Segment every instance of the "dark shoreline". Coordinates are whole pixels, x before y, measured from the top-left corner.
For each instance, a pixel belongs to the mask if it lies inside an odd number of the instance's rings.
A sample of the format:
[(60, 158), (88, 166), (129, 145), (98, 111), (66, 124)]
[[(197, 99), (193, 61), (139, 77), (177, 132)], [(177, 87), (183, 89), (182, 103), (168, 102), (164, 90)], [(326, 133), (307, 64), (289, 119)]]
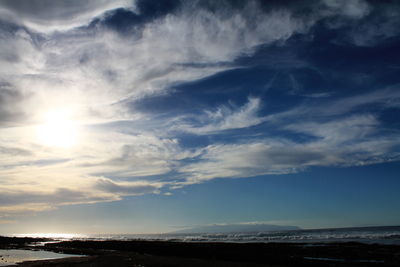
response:
[(51, 241), (50, 239), (38, 238), (12, 238), (0, 237), (0, 248), (40, 249), (71, 254), (83, 255), (83, 257), (27, 262), (17, 265), (22, 267), (35, 266), (142, 266), (148, 267), (169, 266), (262, 266), (400, 266), (400, 245), (365, 244), (353, 242), (339, 243), (229, 243), (203, 242), (179, 242), (157, 241), (68, 241), (53, 243), (48, 243), (43, 246), (32, 247), (32, 243)]

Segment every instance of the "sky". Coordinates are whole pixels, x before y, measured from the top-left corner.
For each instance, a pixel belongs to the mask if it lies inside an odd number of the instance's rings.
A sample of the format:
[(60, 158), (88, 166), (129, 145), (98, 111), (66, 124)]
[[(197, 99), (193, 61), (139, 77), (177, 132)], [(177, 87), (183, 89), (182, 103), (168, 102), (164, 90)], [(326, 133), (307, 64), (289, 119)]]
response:
[(0, 234), (31, 233), (157, 233), (213, 224), (263, 224), (290, 225), (309, 228), (390, 225), (400, 225), (400, 119), (400, 1), (356, 0), (262, 1), (154, 0), (1, 0), (0, 5)]

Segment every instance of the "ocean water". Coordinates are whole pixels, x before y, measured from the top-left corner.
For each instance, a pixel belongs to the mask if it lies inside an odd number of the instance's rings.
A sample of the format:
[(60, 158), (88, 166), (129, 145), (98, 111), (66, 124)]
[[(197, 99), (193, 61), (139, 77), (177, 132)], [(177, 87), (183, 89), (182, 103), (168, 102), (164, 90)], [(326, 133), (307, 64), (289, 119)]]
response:
[(0, 266), (4, 266), (13, 265), (25, 261), (47, 260), (48, 259), (57, 259), (61, 258), (81, 256), (81, 255), (64, 254), (51, 252), (47, 251), (35, 250), (12, 249), (0, 249)]
[(283, 231), (234, 233), (204, 233), (182, 234), (149, 234), (145, 235), (141, 234), (93, 234), (89, 235), (73, 234), (29, 234), (15, 235), (18, 236), (45, 237), (54, 238), (58, 240), (155, 240), (170, 241), (193, 242), (294, 242), (303, 243), (338, 242), (348, 242), (352, 241), (366, 243), (391, 244), (395, 244), (400, 245), (400, 226), (368, 227), (346, 228), (319, 229)]

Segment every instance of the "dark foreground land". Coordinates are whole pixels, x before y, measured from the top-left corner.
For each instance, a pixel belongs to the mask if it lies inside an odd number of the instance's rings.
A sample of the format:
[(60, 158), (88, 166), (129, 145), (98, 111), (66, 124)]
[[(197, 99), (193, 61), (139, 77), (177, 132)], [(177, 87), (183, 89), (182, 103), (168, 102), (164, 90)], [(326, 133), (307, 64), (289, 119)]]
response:
[[(95, 267), (100, 266), (128, 266), (145, 267), (174, 266), (178, 267), (185, 266), (230, 266), (234, 267), (239, 266), (358, 266), (400, 266), (400, 246), (394, 245), (363, 244), (354, 242), (344, 243), (327, 243), (309, 244), (287, 243), (193, 243), (155, 241), (66, 241), (68, 242), (48, 243), (38, 248), (58, 252), (83, 255), (79, 257), (29, 262), (25, 262), (18, 265), (23, 267), (34, 266), (50, 266), (54, 267), (75, 266)], [(0, 248), (26, 248), (27, 243), (47, 241), (30, 238), (0, 238)]]

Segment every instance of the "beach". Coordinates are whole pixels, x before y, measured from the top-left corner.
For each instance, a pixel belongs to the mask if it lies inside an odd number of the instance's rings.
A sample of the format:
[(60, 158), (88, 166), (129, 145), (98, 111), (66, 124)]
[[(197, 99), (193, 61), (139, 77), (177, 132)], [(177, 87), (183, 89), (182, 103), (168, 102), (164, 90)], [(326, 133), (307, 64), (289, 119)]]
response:
[[(354, 242), (328, 243), (246, 243), (212, 242), (188, 242), (154, 241), (133, 240), (129, 241), (77, 241), (49, 242), (49, 240), (30, 238), (0, 238), (1, 249), (36, 249), (77, 255), (73, 257), (35, 261), (28, 261), (17, 264), (24, 267), (33, 266), (142, 266), (150, 267), (169, 266), (291, 266), (400, 266), (400, 245), (365, 244)], [(35, 246), (31, 244), (40, 244)]]

